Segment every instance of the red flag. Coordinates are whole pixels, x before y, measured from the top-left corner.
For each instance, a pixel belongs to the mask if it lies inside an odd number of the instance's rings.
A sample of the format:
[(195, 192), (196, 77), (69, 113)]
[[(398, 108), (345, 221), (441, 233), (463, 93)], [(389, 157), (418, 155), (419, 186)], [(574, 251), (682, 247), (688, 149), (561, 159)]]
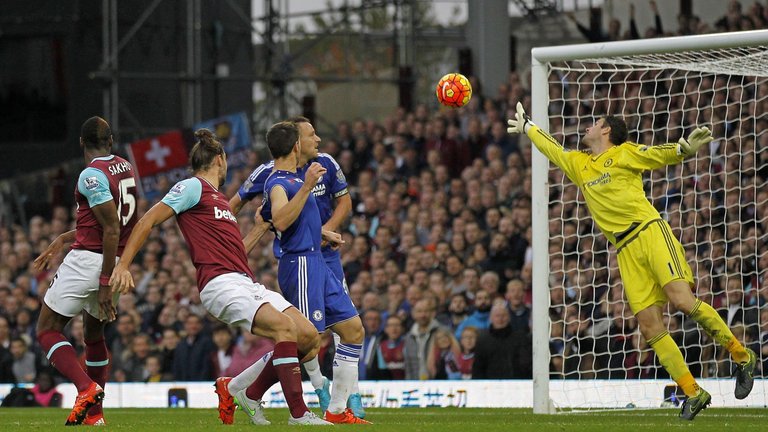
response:
[(186, 165), (188, 161), (188, 156), (181, 130), (175, 130), (159, 136), (134, 142), (129, 145), (129, 150), (132, 156), (133, 162), (140, 176), (147, 176), (163, 172)]

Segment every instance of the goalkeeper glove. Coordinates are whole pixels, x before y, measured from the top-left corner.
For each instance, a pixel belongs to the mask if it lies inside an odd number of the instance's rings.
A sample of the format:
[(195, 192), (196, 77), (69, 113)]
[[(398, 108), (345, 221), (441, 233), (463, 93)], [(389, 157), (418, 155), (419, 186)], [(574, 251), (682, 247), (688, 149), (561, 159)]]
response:
[(526, 114), (521, 103), (519, 101), (516, 106), (516, 110), (515, 119), (507, 119), (508, 126), (507, 131), (509, 134), (522, 133), (526, 133), (530, 127), (534, 125), (530, 118)]
[(678, 154), (687, 158), (693, 156), (703, 145), (710, 143), (713, 139), (711, 132), (707, 127), (698, 127), (689, 135), (688, 139), (680, 138), (678, 142)]

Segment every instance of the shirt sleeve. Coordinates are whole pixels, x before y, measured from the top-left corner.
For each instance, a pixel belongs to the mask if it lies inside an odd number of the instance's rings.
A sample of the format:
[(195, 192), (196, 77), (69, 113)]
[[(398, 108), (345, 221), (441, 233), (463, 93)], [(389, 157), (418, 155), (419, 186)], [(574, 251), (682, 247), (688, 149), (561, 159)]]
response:
[(348, 193), (348, 184), (345, 176), (341, 168), (332, 156), (325, 154), (324, 155), (328, 162), (327, 165), (329, 180), (330, 193), (335, 198), (342, 196)]
[(238, 194), (243, 201), (248, 201), (252, 200), (257, 196), (264, 193), (265, 182), (271, 172), (274, 164), (271, 161), (270, 163), (261, 165), (254, 170), (248, 178), (241, 186), (238, 191)]
[(668, 165), (672, 165), (680, 163), (685, 158), (678, 153), (678, 144), (674, 143), (662, 144), (653, 146), (643, 145), (628, 142), (621, 145), (623, 150), (621, 160), (621, 164), (628, 168), (640, 171), (649, 170), (653, 170)]
[(87, 200), (91, 208), (113, 199), (109, 186), (109, 182), (105, 174), (101, 171), (92, 167), (88, 167), (82, 171), (78, 180), (78, 190)]
[(200, 200), (202, 193), (202, 185), (199, 179), (193, 178), (189, 178), (176, 183), (160, 202), (162, 202), (172, 208), (177, 215), (195, 206)]
[(557, 166), (573, 181), (575, 172), (573, 161), (578, 155), (583, 153), (571, 151), (565, 148), (557, 140), (537, 126), (534, 125), (529, 129), (527, 134), (535, 146), (553, 163)]

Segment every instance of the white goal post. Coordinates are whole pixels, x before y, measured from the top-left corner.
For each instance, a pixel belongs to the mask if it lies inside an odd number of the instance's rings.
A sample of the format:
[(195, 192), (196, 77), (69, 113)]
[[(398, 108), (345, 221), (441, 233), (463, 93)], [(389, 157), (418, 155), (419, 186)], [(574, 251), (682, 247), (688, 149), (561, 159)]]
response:
[[(759, 297), (757, 287), (744, 282), (751, 273), (765, 284), (766, 246), (767, 207), (765, 174), (768, 170), (768, 129), (768, 112), (761, 110), (768, 98), (768, 30), (533, 48), (532, 52), (532, 120), (569, 148), (577, 149), (585, 128), (602, 115), (611, 114), (626, 117), (632, 141), (650, 145), (677, 141), (695, 122), (713, 129), (716, 140), (691, 161), (644, 175), (647, 193), (683, 244), (697, 280), (706, 279), (709, 291), (696, 294), (722, 299), (723, 306), (739, 306), (758, 321), (745, 325), (744, 335), (767, 328), (757, 306), (747, 302)], [(597, 343), (568, 351), (571, 321), (551, 319), (551, 307), (563, 306), (563, 317), (573, 312), (596, 328), (600, 321), (586, 309), (609, 311), (598, 334), (621, 312), (611, 294), (617, 284), (615, 254), (593, 224), (575, 187), (534, 147), (532, 158), (533, 328), (533, 413), (553, 413), (562, 408), (587, 408), (657, 407), (664, 405), (663, 391), (672, 381), (651, 367), (636, 374), (610, 368), (629, 364), (612, 361), (610, 349), (598, 362)], [(687, 363), (695, 362), (705, 387), (713, 394), (713, 406), (767, 405), (765, 380), (757, 379), (752, 395), (743, 403), (734, 399), (727, 361), (713, 358), (721, 353), (701, 332), (692, 335), (701, 342), (684, 351)], [(737, 272), (744, 292), (739, 305), (725, 295), (728, 282)], [(670, 318), (682, 338), (688, 338), (695, 329), (679, 312)], [(551, 306), (552, 290), (561, 290), (570, 299)], [(580, 282), (591, 284), (591, 304), (583, 302)], [(725, 270), (715, 265), (721, 249), (727, 250)], [(549, 345), (566, 346), (556, 363)], [(577, 366), (570, 376), (565, 366), (549, 367), (559, 362)], [(592, 249), (592, 256), (584, 259), (581, 252)], [(649, 349), (639, 347), (638, 358)], [(713, 210), (714, 200), (723, 204)], [(604, 286), (598, 299), (598, 285)], [(732, 258), (735, 246), (739, 255)]]

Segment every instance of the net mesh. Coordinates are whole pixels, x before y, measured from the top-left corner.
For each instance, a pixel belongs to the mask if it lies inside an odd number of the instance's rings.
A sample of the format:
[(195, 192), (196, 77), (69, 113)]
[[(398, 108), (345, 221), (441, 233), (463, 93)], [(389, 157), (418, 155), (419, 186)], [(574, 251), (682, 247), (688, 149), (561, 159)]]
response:
[[(667, 221), (682, 244), (697, 281), (696, 296), (712, 305), (724, 318), (738, 339), (754, 349), (759, 358), (758, 374), (762, 374), (762, 345), (768, 345), (768, 308), (760, 308), (768, 302), (768, 238), (768, 68), (768, 46), (655, 55), (643, 55), (552, 63), (548, 65), (549, 132), (567, 148), (585, 150), (580, 141), (586, 127), (605, 114), (622, 115), (630, 131), (629, 141), (652, 145), (678, 141), (697, 126), (709, 125), (716, 140), (684, 163), (644, 173), (644, 184), (649, 200)], [(551, 163), (549, 174), (550, 292), (550, 396), (558, 408), (659, 406), (665, 402), (658, 385), (628, 387), (625, 380), (645, 380), (673, 384), (637, 329), (637, 322), (624, 299), (615, 253), (592, 221), (579, 190)], [(734, 366), (727, 352), (716, 344), (689, 318), (667, 305), (663, 318), (696, 378), (730, 377)], [(718, 392), (733, 392), (733, 386), (708, 388), (716, 398)], [(666, 404), (675, 404), (674, 387), (668, 388)]]

